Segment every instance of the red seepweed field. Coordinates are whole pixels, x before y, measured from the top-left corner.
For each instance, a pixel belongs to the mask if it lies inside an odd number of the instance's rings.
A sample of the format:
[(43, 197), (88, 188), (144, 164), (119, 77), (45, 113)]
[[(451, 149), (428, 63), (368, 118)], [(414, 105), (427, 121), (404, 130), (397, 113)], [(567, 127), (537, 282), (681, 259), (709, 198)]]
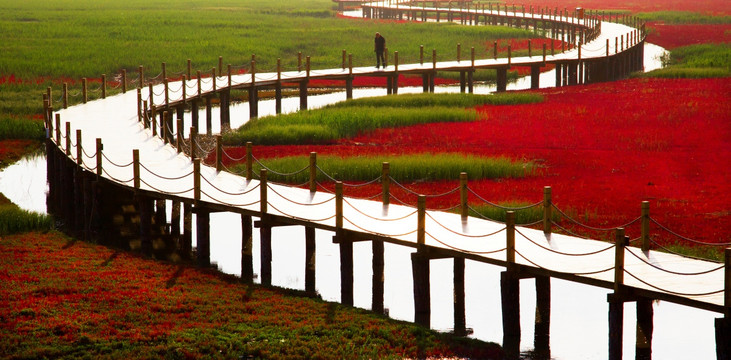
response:
[[(552, 186), (554, 203), (582, 222), (595, 227), (611, 227), (620, 226), (640, 216), (640, 203), (645, 200), (650, 202), (652, 218), (677, 233), (696, 240), (718, 243), (731, 241), (731, 192), (728, 187), (731, 177), (728, 167), (731, 156), (731, 105), (727, 100), (731, 87), (730, 78), (693, 80), (634, 79), (608, 83), (540, 90), (545, 96), (545, 103), (508, 106), (486, 106), (478, 108), (480, 120), (468, 123), (441, 123), (380, 130), (328, 146), (286, 146), (254, 147), (255, 155), (260, 158), (293, 155), (304, 156), (310, 152), (351, 156), (368, 154), (435, 153), (460, 153), (493, 156), (503, 155), (537, 162), (541, 167), (538, 174), (522, 179), (482, 180), (470, 182), (470, 187), (482, 197), (493, 202), (518, 201), (533, 203), (541, 200), (544, 186)], [(412, 190), (426, 194), (439, 194), (456, 187), (456, 182), (407, 184)], [(427, 203), (428, 208), (445, 208), (459, 202), (455, 196), (430, 198)], [(666, 244), (681, 240), (652, 225), (653, 239)], [(376, 188), (364, 188), (348, 195), (368, 196), (378, 192)], [(637, 227), (627, 228), (631, 236), (637, 236)], [(400, 193), (408, 202), (415, 199)]]

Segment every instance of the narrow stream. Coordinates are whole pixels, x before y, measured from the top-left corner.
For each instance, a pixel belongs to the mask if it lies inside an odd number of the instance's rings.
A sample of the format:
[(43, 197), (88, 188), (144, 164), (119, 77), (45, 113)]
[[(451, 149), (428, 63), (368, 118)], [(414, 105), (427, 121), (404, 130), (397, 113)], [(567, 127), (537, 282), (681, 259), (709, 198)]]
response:
[[(607, 290), (556, 279), (551, 279), (551, 353), (553, 359), (607, 359), (608, 318)], [(657, 359), (715, 359), (714, 319), (718, 314), (664, 302), (654, 302), (653, 356)], [(466, 260), (465, 281), (466, 322), (474, 338), (501, 343), (502, 339), (499, 275), (503, 268)], [(0, 172), (0, 192), (24, 209), (45, 213), (46, 165), (44, 156), (34, 156), (22, 160)], [(384, 303), (390, 317), (413, 322), (413, 297), (410, 254), (412, 249), (385, 243), (385, 280)], [(273, 228), (272, 284), (284, 288), (304, 289), (305, 250), (304, 245), (304, 229), (300, 227)], [(211, 258), (224, 273), (240, 274), (241, 232), (239, 214), (213, 213), (211, 217)], [(447, 332), (453, 327), (452, 286), (452, 259), (431, 260), (431, 288), (432, 328)], [(331, 242), (333, 233), (317, 229), (316, 288), (324, 300), (340, 301), (339, 247)], [(354, 243), (354, 305), (369, 310), (371, 297), (372, 255), (370, 241)], [(521, 280), (521, 350), (527, 352), (533, 348), (533, 325), (535, 309), (535, 295), (534, 280)], [(625, 307), (624, 358), (634, 358), (635, 303), (627, 303)], [(345, 100), (345, 92), (329, 93), (308, 98), (309, 107), (314, 108)], [(646, 71), (660, 67), (659, 57), (666, 50), (651, 44), (646, 44)], [(239, 103), (231, 107), (232, 126), (236, 128), (248, 120), (248, 103)], [(385, 89), (354, 89), (354, 98), (385, 95)], [(293, 112), (299, 109), (299, 99), (295, 97), (283, 100), (283, 112)], [(259, 263), (259, 232), (254, 231), (254, 269), (258, 277)], [(261, 116), (274, 112), (274, 101), (261, 101), (258, 109)], [(510, 84), (509, 89), (523, 89), (530, 86), (530, 78), (524, 78)], [(553, 86), (555, 77), (550, 71), (541, 76), (541, 87)], [(490, 93), (495, 89), (478, 83), (475, 87), (475, 93)], [(459, 92), (459, 86), (439, 86), (436, 92)], [(421, 87), (399, 88), (399, 93), (422, 92)], [(218, 118), (218, 109), (214, 109), (214, 119)], [(191, 122), (189, 112), (185, 122)], [(212, 130), (219, 131), (216, 124)]]

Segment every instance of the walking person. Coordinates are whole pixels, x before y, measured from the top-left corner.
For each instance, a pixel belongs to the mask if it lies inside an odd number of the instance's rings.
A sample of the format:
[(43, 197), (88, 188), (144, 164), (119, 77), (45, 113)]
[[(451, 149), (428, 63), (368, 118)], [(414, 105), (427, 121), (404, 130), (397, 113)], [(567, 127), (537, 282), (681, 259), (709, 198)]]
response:
[(386, 63), (384, 55), (385, 49), (385, 38), (382, 36), (377, 32), (375, 35), (375, 51), (377, 60), (377, 64), (376, 68), (379, 68), (382, 62), (384, 68), (386, 67)]

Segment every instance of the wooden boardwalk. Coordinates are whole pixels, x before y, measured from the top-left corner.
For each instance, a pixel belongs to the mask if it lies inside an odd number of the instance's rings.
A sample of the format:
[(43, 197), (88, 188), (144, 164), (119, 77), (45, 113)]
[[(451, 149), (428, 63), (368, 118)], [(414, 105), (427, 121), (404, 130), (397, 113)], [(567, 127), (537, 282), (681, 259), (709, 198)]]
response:
[[(540, 67), (546, 64), (568, 64), (575, 69), (594, 62), (605, 67), (593, 71), (618, 72), (602, 79), (617, 77), (640, 64), (644, 36), (638, 29), (615, 23), (597, 21), (584, 30), (600, 29), (589, 42), (562, 53), (505, 58), (428, 61), (412, 64), (399, 64), (397, 59), (383, 70), (350, 66), (343, 55), (343, 67), (334, 69), (309, 69), (258, 74), (253, 63), (248, 74), (192, 78), (149, 84), (141, 89), (66, 108), (48, 111), (50, 207), (56, 214), (82, 213), (75, 218), (77, 227), (88, 228), (83, 218), (93, 201), (93, 182), (108, 183), (135, 194), (143, 250), (152, 248), (150, 236), (152, 199), (168, 199), (185, 204), (197, 214), (198, 254), (205, 265), (209, 243), (206, 219), (211, 212), (227, 211), (258, 218), (263, 241), (271, 237), (271, 226), (296, 225), (332, 231), (341, 247), (341, 259), (343, 303), (352, 303), (352, 241), (372, 241), (376, 244), (386, 242), (418, 248), (413, 258), (416, 322), (429, 326), (429, 258), (460, 258), (463, 272), (464, 259), (506, 267), (503, 285), (505, 346), (510, 347), (509, 338), (515, 335), (515, 319), (520, 317), (508, 303), (517, 302), (517, 280), (528, 277), (544, 278), (553, 277), (615, 290), (610, 297), (610, 358), (616, 358), (617, 340), (621, 349), (621, 303), (658, 299), (721, 313), (725, 316), (717, 324), (717, 341), (727, 339), (731, 309), (731, 251), (726, 250), (726, 264), (693, 259), (627, 245), (622, 229), (618, 229), (616, 244), (579, 238), (550, 232), (550, 220), (545, 222), (546, 231), (451, 213), (362, 199), (266, 182), (266, 172), (246, 178), (216, 169), (188, 156), (173, 145), (189, 132), (171, 119), (174, 112), (180, 119), (185, 108), (192, 105), (196, 124), (198, 104), (217, 95), (221, 100), (221, 122), (226, 121), (232, 88), (250, 90), (250, 110), (253, 117), (257, 115), (257, 91), (266, 88), (281, 90), (282, 83), (300, 83), (300, 108), (307, 108), (307, 83), (313, 79), (343, 79), (352, 97), (352, 79), (357, 76), (389, 76), (388, 93), (398, 92), (397, 75), (402, 74), (421, 74), (424, 78), (424, 91), (433, 90), (433, 76), (439, 71), (457, 71), (470, 73), (478, 69), (505, 71), (512, 66)], [(266, 283), (272, 256), (262, 244), (262, 282)], [(367, 4), (374, 11), (413, 11), (402, 6)], [(542, 204), (551, 215), (550, 195)], [(471, 89), (470, 77), (465, 76), (463, 89)], [(564, 17), (560, 21), (578, 24), (576, 19)], [(528, 18), (539, 19), (544, 15), (529, 14)], [(477, 15), (480, 10), (462, 10)], [(575, 82), (582, 82), (572, 70)], [(614, 60), (621, 68), (609, 65)], [(459, 327), (456, 311), (455, 330)]]

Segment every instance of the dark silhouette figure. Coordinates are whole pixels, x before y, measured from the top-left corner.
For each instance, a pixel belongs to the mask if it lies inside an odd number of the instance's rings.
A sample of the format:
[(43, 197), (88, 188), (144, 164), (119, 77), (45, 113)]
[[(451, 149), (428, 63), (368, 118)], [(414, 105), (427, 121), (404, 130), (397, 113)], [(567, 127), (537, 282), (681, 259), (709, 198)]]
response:
[(385, 38), (378, 33), (376, 33), (375, 36), (375, 50), (377, 62), (377, 64), (376, 68), (379, 68), (382, 62), (384, 68), (386, 67), (386, 63), (384, 55), (385, 49)]

